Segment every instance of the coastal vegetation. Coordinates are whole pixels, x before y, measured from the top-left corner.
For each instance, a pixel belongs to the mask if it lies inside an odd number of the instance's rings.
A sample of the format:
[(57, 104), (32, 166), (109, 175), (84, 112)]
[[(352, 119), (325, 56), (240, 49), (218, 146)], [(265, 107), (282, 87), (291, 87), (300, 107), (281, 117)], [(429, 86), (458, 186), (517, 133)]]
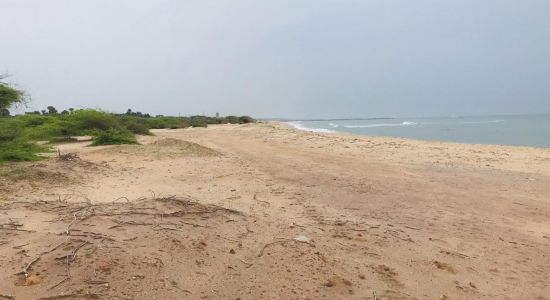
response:
[[(125, 114), (116, 114), (94, 109), (77, 109), (70, 108), (59, 111), (53, 106), (48, 106), (45, 110), (28, 112), (23, 115), (11, 116), (9, 109), (26, 104), (27, 98), (23, 91), (0, 81), (0, 163), (12, 161), (33, 161), (42, 159), (39, 153), (49, 152), (51, 144), (77, 141), (76, 136), (90, 136), (93, 140), (92, 145), (133, 144), (138, 143), (134, 135), (151, 135), (150, 129), (177, 129), (191, 127), (206, 127), (211, 124), (239, 124), (255, 122), (252, 118), (247, 116), (237, 117), (233, 116), (221, 117), (195, 116), (186, 117), (164, 116), (152, 116), (146, 113), (134, 112), (129, 108)], [(36, 143), (42, 140), (47, 143)], [(0, 76), (0, 80), (5, 77)]]
[(135, 134), (144, 135), (151, 135), (150, 129), (177, 129), (191, 127), (206, 127), (211, 124), (239, 124), (255, 122), (251, 117), (218, 117), (196, 116), (186, 117), (164, 116), (152, 116), (145, 114), (138, 115), (130, 114), (114, 114), (93, 109), (69, 110), (63, 110), (67, 113), (59, 113), (51, 106), (50, 109), (40, 112), (33, 112), (15, 116), (5, 116), (0, 118), (0, 163), (8, 161), (29, 161), (41, 159), (38, 153), (49, 151), (47, 145), (37, 145), (37, 141), (46, 141), (50, 144), (76, 141), (75, 136), (90, 136), (94, 139), (92, 145), (137, 144)]

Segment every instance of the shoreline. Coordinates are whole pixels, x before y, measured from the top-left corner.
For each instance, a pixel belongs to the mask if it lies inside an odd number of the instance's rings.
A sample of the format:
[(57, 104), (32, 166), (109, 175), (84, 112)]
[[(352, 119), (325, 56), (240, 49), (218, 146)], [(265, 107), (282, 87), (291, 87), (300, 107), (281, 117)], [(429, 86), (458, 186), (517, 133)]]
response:
[[(398, 163), (423, 165), (458, 166), (463, 167), (467, 166), (488, 169), (498, 169), (550, 175), (550, 148), (539, 148), (535, 147), (485, 144), (476, 144), (440, 141), (421, 140), (406, 138), (378, 136), (367, 136), (344, 132), (326, 133), (313, 132), (296, 129), (283, 122), (272, 122), (267, 124), (293, 132), (299, 135), (317, 135), (323, 137), (332, 142), (347, 143), (341, 147), (337, 147), (343, 152), (352, 145), (360, 148), (359, 144), (368, 149), (373, 159)], [(407, 148), (411, 155), (399, 150)], [(415, 150), (419, 156), (411, 158)]]
[[(345, 127), (354, 128), (362, 128), (362, 126), (367, 126), (364, 128), (389, 127), (403, 127), (419, 125), (420, 120), (411, 119), (412, 121), (404, 121), (401, 123), (376, 124), (364, 125), (341, 125), (329, 123), (332, 128), (316, 127), (306, 127), (309, 125), (305, 125), (301, 122), (310, 122), (310, 120), (304, 121), (263, 121), (266, 122), (281, 123), (286, 125), (290, 128), (298, 130), (311, 132), (333, 134), (339, 133), (356, 135), (368, 137), (384, 137), (402, 139), (407, 139), (421, 141), (465, 144), (480, 145), (492, 145), (501, 146), (520, 147), (544, 149), (550, 149), (550, 144), (534, 145), (535, 144), (542, 144), (540, 143), (520, 143), (514, 142), (510, 144), (496, 142), (468, 141), (462, 141), (458, 139), (446, 138), (448, 139), (410, 137), (406, 135), (402, 135), (398, 134), (394, 135), (387, 135), (382, 134), (378, 135), (358, 133), (340, 129)], [(480, 123), (497, 123), (504, 122), (503, 120), (493, 120)], [(383, 120), (385, 119), (367, 119), (364, 121)], [(475, 123), (465, 123), (462, 125), (473, 124), (477, 124)], [(337, 120), (322, 120), (326, 122)], [(394, 120), (406, 120), (404, 119), (391, 119)], [(541, 117), (545, 117), (547, 115), (540, 115)], [(423, 125), (431, 124), (432, 123), (427, 123)]]

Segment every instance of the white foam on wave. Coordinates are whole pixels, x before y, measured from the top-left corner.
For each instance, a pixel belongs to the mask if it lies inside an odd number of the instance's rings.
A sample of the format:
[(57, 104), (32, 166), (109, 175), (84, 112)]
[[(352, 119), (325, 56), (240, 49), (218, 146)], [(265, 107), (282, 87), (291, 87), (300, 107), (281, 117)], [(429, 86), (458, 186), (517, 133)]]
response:
[(413, 126), (418, 125), (418, 124), (414, 122), (405, 121), (401, 123), (386, 123), (372, 124), (352, 125), (348, 125), (342, 127), (349, 128), (368, 128), (387, 127), (398, 127)]
[(329, 122), (329, 126), (333, 127), (334, 128), (338, 128), (339, 126), (340, 125), (331, 122), (330, 124)]
[(488, 120), (486, 121), (476, 121), (464, 122), (459, 123), (461, 124), (485, 124), (500, 123), (505, 121), (503, 120)]
[(287, 122), (288, 126), (289, 125), (295, 129), (305, 131), (321, 133), (335, 133), (335, 131), (327, 129), (321, 128), (311, 128), (304, 126), (302, 122), (296, 121), (298, 122)]

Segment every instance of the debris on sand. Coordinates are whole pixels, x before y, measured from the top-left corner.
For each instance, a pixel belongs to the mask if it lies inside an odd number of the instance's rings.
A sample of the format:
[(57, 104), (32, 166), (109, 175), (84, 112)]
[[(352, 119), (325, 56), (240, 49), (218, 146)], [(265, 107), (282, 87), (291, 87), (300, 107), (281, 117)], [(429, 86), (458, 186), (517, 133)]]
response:
[[(11, 268), (18, 271), (14, 276), (13, 285), (19, 288), (33, 286), (47, 299), (95, 298), (89, 295), (97, 295), (97, 298), (109, 298), (122, 295), (105, 293), (113, 287), (121, 287), (127, 278), (124, 274), (133, 274), (132, 279), (145, 282), (149, 280), (159, 283), (154, 276), (144, 276), (150, 271), (158, 274), (171, 266), (162, 262), (174, 258), (172, 251), (179, 254), (186, 247), (178, 240), (183, 239), (200, 241), (204, 253), (194, 254), (207, 257), (209, 249), (206, 240), (213, 228), (235, 226), (229, 229), (236, 231), (239, 224), (226, 225), (225, 221), (230, 215), (233, 220), (246, 218), (241, 212), (214, 205), (201, 204), (191, 198), (171, 196), (158, 198), (142, 198), (132, 201), (115, 201), (104, 203), (57, 201), (25, 201), (9, 202), (0, 204), (0, 211), (5, 212), (7, 220), (11, 220), (10, 212), (18, 211), (29, 217), (21, 218), (14, 215), (17, 221), (2, 222), (0, 229), (8, 233), (12, 242), (17, 245), (24, 241), (30, 241), (24, 251), (12, 246), (13, 253), (23, 264), (20, 269), (14, 264)], [(37, 218), (46, 220), (48, 228), (36, 228), (31, 225)], [(71, 296), (63, 297), (51, 293), (62, 288), (72, 290)], [(130, 251), (137, 248), (148, 248), (147, 253)], [(236, 251), (232, 248), (228, 255), (236, 255)], [(146, 237), (155, 237), (155, 243), (151, 244), (152, 239)], [(13, 299), (3, 295), (0, 299)], [(81, 294), (84, 289), (90, 293)]]
[(58, 150), (57, 161), (80, 161), (80, 158), (77, 153), (67, 153), (63, 154), (59, 151)]
[(307, 238), (309, 237), (302, 235), (300, 235), (296, 237), (295, 236), (294, 240), (300, 242), (305, 243), (309, 243), (311, 242), (310, 238)]

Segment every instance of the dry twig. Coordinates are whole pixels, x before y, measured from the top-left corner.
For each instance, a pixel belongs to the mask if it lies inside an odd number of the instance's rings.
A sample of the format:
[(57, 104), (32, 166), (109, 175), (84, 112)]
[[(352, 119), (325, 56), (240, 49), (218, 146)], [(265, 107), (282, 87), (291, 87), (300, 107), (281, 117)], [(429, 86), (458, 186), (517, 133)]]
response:
[(85, 294), (68, 294), (51, 296), (38, 298), (37, 300), (47, 300), (66, 299), (82, 298), (91, 299), (100, 299), (102, 298), (100, 294), (97, 294), (87, 293)]
[(81, 160), (78, 155), (77, 153), (71, 153), (61, 154), (61, 153), (58, 149), (58, 153), (57, 160), (60, 161), (79, 161)]
[(53, 286), (47, 289), (49, 290), (53, 289), (59, 286), (70, 279), (71, 278), (70, 271), (70, 265), (76, 258), (76, 254), (80, 248), (89, 243), (88, 241), (84, 241), (81, 245), (77, 246), (71, 253), (65, 256), (66, 261), (65, 274), (65, 278)]
[(33, 260), (26, 265), (22, 272), (15, 274), (17, 275), (21, 275), (21, 274), (25, 275), (25, 279), (29, 277), (29, 271), (34, 264), (40, 260), (42, 256), (52, 252), (59, 248), (60, 247), (66, 244), (66, 241), (63, 241), (63, 242), (57, 245), (49, 250), (45, 251), (41, 253)]

